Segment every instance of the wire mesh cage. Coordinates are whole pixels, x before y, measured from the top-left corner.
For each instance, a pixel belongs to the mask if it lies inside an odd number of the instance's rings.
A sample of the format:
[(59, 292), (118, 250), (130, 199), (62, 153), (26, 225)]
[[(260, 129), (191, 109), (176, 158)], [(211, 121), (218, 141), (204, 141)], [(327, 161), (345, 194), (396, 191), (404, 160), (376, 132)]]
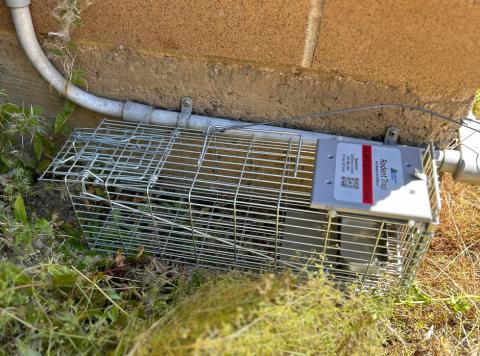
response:
[[(140, 249), (163, 258), (185, 263), (216, 268), (279, 272), (288, 269), (300, 272), (320, 268), (340, 283), (353, 281), (363, 287), (394, 287), (408, 285), (428, 247), (435, 224), (367, 215), (360, 212), (345, 212), (311, 208), (312, 185), (314, 178), (317, 143), (303, 141), (297, 136), (290, 134), (274, 137), (251, 134), (211, 132), (205, 135), (203, 131), (104, 120), (96, 129), (79, 129), (74, 132), (41, 179), (62, 182), (66, 185), (79, 222), (91, 248), (101, 251), (135, 253)], [(425, 173), (432, 177), (431, 187), (437, 183), (430, 149), (424, 155)], [(438, 203), (434, 188), (430, 188), (432, 210)]]

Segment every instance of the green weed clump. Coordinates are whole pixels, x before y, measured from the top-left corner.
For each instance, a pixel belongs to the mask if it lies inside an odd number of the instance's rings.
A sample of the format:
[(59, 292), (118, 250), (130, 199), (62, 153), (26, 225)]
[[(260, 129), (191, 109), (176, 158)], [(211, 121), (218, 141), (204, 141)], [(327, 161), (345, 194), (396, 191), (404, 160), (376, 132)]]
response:
[(53, 146), (47, 135), (48, 127), (46, 121), (42, 116), (42, 109), (38, 107), (31, 107), (29, 108), (19, 107), (9, 102), (7, 96), (2, 92), (0, 92), (0, 125), (0, 174), (2, 175), (0, 179), (3, 189), (3, 194), (9, 197), (14, 197), (18, 194), (24, 195), (28, 193), (28, 189), (32, 182), (32, 174), (46, 167), (49, 162), (47, 157), (53, 153)]
[(235, 273), (229, 273), (209, 280), (194, 294), (185, 298), (171, 311), (139, 339), (131, 354), (147, 354), (166, 355), (189, 354), (345, 354), (381, 354), (386, 341), (385, 337), (391, 303), (391, 299), (387, 297), (375, 297), (362, 294), (349, 293), (345, 294), (337, 289), (321, 275), (312, 276), (305, 282), (301, 282), (288, 275), (280, 276), (267, 275), (258, 279)]
[(6, 355), (16, 351), (27, 355), (46, 354), (103, 354), (110, 352), (114, 354), (124, 354), (136, 339), (136, 335), (149, 326), (162, 308), (155, 308), (146, 300), (148, 292), (137, 285), (122, 284), (120, 279), (93, 269), (80, 271), (77, 267), (62, 264), (48, 263), (36, 265), (27, 269), (23, 269), (8, 261), (0, 261), (0, 344)]

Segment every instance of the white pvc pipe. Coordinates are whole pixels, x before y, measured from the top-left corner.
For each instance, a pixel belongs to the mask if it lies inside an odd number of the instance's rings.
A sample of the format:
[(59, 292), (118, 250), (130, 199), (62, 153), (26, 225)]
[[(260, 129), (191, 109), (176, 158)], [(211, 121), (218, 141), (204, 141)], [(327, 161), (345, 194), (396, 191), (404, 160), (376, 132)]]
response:
[[(373, 141), (329, 134), (317, 132), (286, 128), (260, 124), (254, 126), (250, 126), (251, 123), (244, 123), (250, 127), (241, 128), (242, 122), (233, 120), (196, 115), (191, 115), (185, 127), (191, 129), (205, 130), (209, 128), (219, 128), (236, 126), (235, 133), (241, 133), (258, 136), (283, 138), (288, 137), (295, 139), (300, 139), (307, 141), (316, 141), (320, 139), (333, 139), (341, 141), (358, 142), (368, 143)], [(177, 126), (178, 113), (164, 110), (156, 109), (152, 113), (149, 123), (158, 125)]]
[[(123, 119), (126, 121), (167, 126), (177, 126), (179, 113), (160, 109), (155, 109), (150, 106), (128, 101), (125, 105), (123, 115)], [(238, 134), (241, 131), (251, 135), (253, 133), (257, 136), (284, 137), (288, 135), (310, 141), (315, 141), (319, 139), (332, 139), (356, 142), (369, 142), (368, 140), (321, 133), (259, 124), (249, 128), (241, 129), (239, 128), (234, 131)], [(197, 129), (204, 130), (210, 127), (216, 127), (218, 128), (236, 126), (237, 127), (241, 126), (242, 122), (227, 119), (210, 117), (199, 115), (191, 115), (184, 127), (191, 129)]]

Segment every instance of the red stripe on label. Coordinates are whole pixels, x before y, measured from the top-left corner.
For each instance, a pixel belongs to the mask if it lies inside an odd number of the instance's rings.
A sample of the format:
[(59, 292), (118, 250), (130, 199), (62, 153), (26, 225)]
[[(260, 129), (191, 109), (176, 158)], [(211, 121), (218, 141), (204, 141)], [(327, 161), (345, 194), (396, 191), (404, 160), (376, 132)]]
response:
[(372, 146), (368, 145), (362, 145), (362, 177), (363, 175), (362, 183), (362, 187), (363, 203), (366, 204), (373, 205), (373, 186), (372, 167), (373, 163), (372, 162)]

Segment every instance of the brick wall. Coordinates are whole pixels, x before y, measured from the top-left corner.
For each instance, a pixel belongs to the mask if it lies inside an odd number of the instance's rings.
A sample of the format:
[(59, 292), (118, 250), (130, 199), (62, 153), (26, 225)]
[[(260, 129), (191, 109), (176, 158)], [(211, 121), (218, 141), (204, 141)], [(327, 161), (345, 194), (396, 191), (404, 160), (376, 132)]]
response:
[[(78, 64), (88, 72), (89, 90), (116, 98), (139, 100), (170, 109), (177, 109), (181, 95), (189, 95), (194, 97), (194, 111), (211, 115), (261, 121), (292, 115), (372, 103), (399, 102), (425, 105), (450, 115), (463, 115), (468, 109), (474, 90), (479, 86), (480, 66), (475, 63), (475, 49), (478, 45), (478, 19), (480, 15), (480, 4), (474, 0), (294, 0), (248, 0), (243, 1), (225, 0), (94, 0), (92, 5), (82, 15), (82, 26), (73, 34), (78, 47)], [(430, 118), (397, 110), (388, 110), (306, 122), (292, 122), (294, 126), (365, 137), (379, 137), (388, 125), (400, 126), (404, 142), (423, 142), (432, 138), (443, 144), (451, 138), (454, 129)], [(16, 101), (37, 101), (54, 111), (60, 102), (29, 66), (16, 46), (7, 9), (0, 7), (0, 83)], [(32, 12), (37, 32), (41, 38), (59, 27), (50, 14), (56, 0), (32, 0)], [(38, 88), (35, 95), (28, 94), (28, 85)], [(92, 113), (82, 113), (82, 117), (96, 118)]]

